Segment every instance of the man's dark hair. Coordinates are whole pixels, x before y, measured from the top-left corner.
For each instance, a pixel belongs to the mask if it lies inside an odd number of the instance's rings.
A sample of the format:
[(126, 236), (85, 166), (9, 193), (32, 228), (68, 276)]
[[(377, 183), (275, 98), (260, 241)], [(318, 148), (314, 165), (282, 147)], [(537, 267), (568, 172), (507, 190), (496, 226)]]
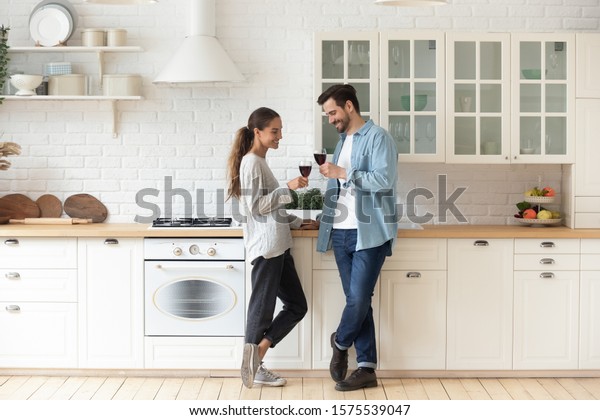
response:
[(360, 114), (360, 108), (356, 93), (356, 89), (352, 85), (346, 84), (336, 84), (338, 85), (333, 85), (324, 91), (318, 98), (317, 103), (322, 106), (325, 102), (331, 98), (335, 101), (336, 105), (343, 108), (348, 100), (351, 101), (354, 107), (358, 114)]

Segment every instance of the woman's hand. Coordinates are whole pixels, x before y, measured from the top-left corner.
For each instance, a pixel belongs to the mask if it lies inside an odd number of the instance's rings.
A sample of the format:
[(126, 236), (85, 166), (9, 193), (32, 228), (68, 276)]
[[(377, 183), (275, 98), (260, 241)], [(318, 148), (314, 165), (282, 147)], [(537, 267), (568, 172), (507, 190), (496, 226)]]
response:
[(304, 219), (299, 229), (302, 230), (315, 230), (319, 229), (319, 227), (320, 223), (317, 221), (309, 219)]
[(287, 183), (288, 188), (291, 190), (296, 190), (300, 188), (304, 188), (304, 187), (308, 186), (308, 179), (309, 178), (300, 176), (296, 178), (291, 180)]
[(345, 168), (341, 167), (330, 162), (327, 162), (319, 166), (319, 172), (324, 176), (328, 178), (342, 179), (346, 179), (346, 172)]

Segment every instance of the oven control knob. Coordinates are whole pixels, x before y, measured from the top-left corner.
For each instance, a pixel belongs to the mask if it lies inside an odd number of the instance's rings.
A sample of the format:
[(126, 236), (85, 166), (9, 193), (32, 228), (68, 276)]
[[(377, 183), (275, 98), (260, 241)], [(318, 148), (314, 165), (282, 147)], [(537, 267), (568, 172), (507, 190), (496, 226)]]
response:
[(181, 256), (182, 254), (182, 249), (178, 247), (177, 247), (173, 249), (173, 254), (176, 256)]
[(190, 254), (195, 255), (197, 255), (199, 253), (199, 249), (198, 245), (191, 245), (189, 249)]
[(216, 255), (216, 251), (213, 247), (207, 249), (207, 255), (210, 256), (214, 256)]

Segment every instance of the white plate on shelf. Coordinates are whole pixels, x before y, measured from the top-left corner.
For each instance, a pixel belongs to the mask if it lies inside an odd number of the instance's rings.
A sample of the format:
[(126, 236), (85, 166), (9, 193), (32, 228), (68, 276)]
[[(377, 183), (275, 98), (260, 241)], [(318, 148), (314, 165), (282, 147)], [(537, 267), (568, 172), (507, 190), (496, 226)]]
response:
[(30, 34), (36, 45), (47, 46), (55, 46), (65, 42), (70, 38), (74, 31), (76, 24), (76, 14), (70, 2), (57, 0), (59, 1), (44, 1), (38, 4), (31, 13), (29, 22)]
[(558, 225), (561, 223), (562, 219), (531, 219), (519, 218), (515, 218), (517, 221), (523, 224), (530, 225), (547, 225), (549, 226), (554, 225)]

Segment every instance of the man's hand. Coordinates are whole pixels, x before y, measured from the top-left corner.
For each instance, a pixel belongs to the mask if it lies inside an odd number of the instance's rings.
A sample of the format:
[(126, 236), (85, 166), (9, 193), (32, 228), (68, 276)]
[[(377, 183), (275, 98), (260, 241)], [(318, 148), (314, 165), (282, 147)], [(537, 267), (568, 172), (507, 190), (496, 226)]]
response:
[(346, 172), (345, 168), (341, 167), (330, 162), (327, 162), (319, 166), (319, 172), (324, 176), (328, 178), (342, 179), (346, 179)]

